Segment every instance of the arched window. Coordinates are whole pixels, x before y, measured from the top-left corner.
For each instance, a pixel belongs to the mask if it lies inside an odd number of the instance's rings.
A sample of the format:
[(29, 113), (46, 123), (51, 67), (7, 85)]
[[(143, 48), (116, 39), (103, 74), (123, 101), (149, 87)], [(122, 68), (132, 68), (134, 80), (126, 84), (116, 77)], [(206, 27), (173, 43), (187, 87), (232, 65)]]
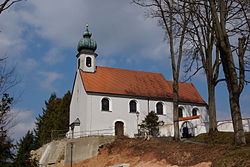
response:
[(179, 118), (182, 118), (183, 116), (183, 109), (184, 108), (180, 107), (179, 106), (178, 111)]
[(132, 113), (136, 113), (137, 109), (137, 102), (135, 100), (131, 100), (129, 103), (130, 111)]
[(195, 108), (193, 109), (192, 110), (192, 116), (197, 116), (198, 114), (198, 110), (199, 109)]
[(86, 65), (87, 67), (91, 67), (91, 57), (87, 57), (86, 60)]
[(160, 102), (159, 101), (156, 105), (156, 111), (158, 112), (155, 112), (159, 115), (163, 115), (163, 104)]
[(107, 98), (103, 98), (101, 102), (102, 107), (102, 111), (109, 111), (109, 99)]

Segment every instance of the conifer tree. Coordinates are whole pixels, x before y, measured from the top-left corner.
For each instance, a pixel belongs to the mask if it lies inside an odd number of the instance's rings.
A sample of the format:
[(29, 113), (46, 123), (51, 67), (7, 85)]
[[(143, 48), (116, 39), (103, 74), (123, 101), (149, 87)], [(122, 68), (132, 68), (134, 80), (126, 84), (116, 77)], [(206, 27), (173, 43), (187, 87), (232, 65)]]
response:
[(67, 130), (69, 125), (69, 108), (71, 97), (71, 93), (67, 92), (64, 96), (63, 98), (58, 98), (55, 93), (52, 93), (48, 101), (45, 101), (45, 108), (43, 109), (43, 113), (36, 120), (36, 130), (35, 130), (37, 138), (37, 145), (40, 146), (50, 141), (52, 136), (64, 135), (63, 132), (65, 133), (65, 131), (60, 131), (63, 130)]
[(12, 118), (10, 114), (10, 105), (12, 104), (13, 100), (14, 99), (8, 96), (10, 95), (6, 93), (2, 95), (2, 98), (0, 102), (0, 166), (2, 167), (6, 167), (11, 166), (11, 161), (13, 160), (14, 156), (12, 150), (14, 146), (12, 143), (12, 141), (8, 135), (8, 132)]
[(21, 139), (20, 140), (17, 144), (18, 145), (18, 149), (14, 164), (15, 166), (22, 167), (29, 167), (36, 166), (36, 162), (35, 162), (29, 158), (31, 158), (30, 152), (38, 147), (36, 147), (35, 137), (32, 131), (28, 131), (25, 136)]

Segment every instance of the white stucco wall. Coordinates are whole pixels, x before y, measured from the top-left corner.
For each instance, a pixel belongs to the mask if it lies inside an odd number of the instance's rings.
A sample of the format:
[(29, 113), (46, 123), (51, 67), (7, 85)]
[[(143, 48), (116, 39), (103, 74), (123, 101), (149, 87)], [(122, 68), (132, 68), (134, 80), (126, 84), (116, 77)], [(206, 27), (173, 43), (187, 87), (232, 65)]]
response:
[[(231, 120), (226, 120), (224, 121), (218, 121), (217, 123), (217, 127), (219, 131), (226, 132), (231, 132), (235, 131), (233, 129), (233, 125)], [(243, 128), (245, 132), (250, 132), (250, 118), (247, 118), (242, 120)]]
[(86, 131), (87, 129), (87, 121), (86, 121), (88, 113), (83, 111), (87, 111), (87, 95), (85, 91), (81, 80), (80, 71), (78, 70), (76, 74), (76, 76), (73, 89), (71, 102), (70, 105), (70, 124), (76, 120), (78, 117), (80, 121), (80, 126), (76, 126), (74, 129), (74, 136), (79, 136), (81, 131)]
[[(206, 106), (204, 106), (192, 104), (183, 103), (183, 104), (178, 105), (183, 108), (183, 118), (192, 117), (192, 111), (194, 108), (198, 109), (197, 115), (201, 116), (200, 117), (195, 119), (191, 119), (183, 120), (179, 121), (179, 124), (180, 134), (182, 138), (182, 131), (183, 125), (186, 121), (190, 125), (193, 131), (193, 135), (196, 136), (202, 133), (207, 133), (209, 129), (209, 114), (207, 109)], [(162, 126), (159, 127), (160, 133), (163, 136), (174, 136), (174, 128), (172, 123), (170, 124), (166, 124)], [(170, 109), (170, 114), (172, 114), (172, 112)]]
[[(87, 111), (89, 114), (87, 119), (88, 129), (89, 131), (107, 129), (111, 130), (112, 135), (114, 135), (114, 127), (116, 121), (122, 121), (124, 124), (124, 134), (130, 137), (134, 137), (137, 132), (137, 118), (136, 113), (129, 113), (129, 102), (132, 100), (136, 100), (137, 104), (138, 112), (139, 112), (138, 123), (142, 121), (148, 113), (150, 111), (155, 111), (155, 106), (158, 101), (142, 99), (134, 98), (123, 97), (113, 96), (108, 96), (93, 94), (88, 95), (88, 107)], [(164, 106), (164, 115), (160, 115), (160, 120), (170, 123), (172, 119), (172, 115), (167, 111), (172, 108), (171, 103), (161, 101)], [(101, 100), (104, 98), (108, 98), (110, 102), (110, 111), (101, 111)]]

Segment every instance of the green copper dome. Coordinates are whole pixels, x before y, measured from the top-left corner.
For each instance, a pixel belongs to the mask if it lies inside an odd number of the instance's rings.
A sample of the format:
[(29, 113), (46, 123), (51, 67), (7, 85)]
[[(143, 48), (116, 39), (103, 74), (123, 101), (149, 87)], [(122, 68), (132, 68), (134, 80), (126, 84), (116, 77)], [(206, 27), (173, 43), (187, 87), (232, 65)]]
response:
[(92, 34), (88, 29), (88, 25), (86, 25), (86, 29), (83, 34), (83, 38), (78, 42), (78, 44), (77, 48), (78, 52), (82, 52), (83, 51), (94, 53), (97, 48), (97, 44), (95, 40), (91, 39)]

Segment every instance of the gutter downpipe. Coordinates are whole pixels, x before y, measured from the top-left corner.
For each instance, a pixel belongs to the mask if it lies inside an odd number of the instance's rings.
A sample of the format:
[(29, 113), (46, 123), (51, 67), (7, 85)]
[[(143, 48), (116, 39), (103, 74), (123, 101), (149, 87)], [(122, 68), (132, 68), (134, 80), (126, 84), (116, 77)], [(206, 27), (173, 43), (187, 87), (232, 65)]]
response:
[(149, 97), (148, 99), (148, 114), (149, 112)]

